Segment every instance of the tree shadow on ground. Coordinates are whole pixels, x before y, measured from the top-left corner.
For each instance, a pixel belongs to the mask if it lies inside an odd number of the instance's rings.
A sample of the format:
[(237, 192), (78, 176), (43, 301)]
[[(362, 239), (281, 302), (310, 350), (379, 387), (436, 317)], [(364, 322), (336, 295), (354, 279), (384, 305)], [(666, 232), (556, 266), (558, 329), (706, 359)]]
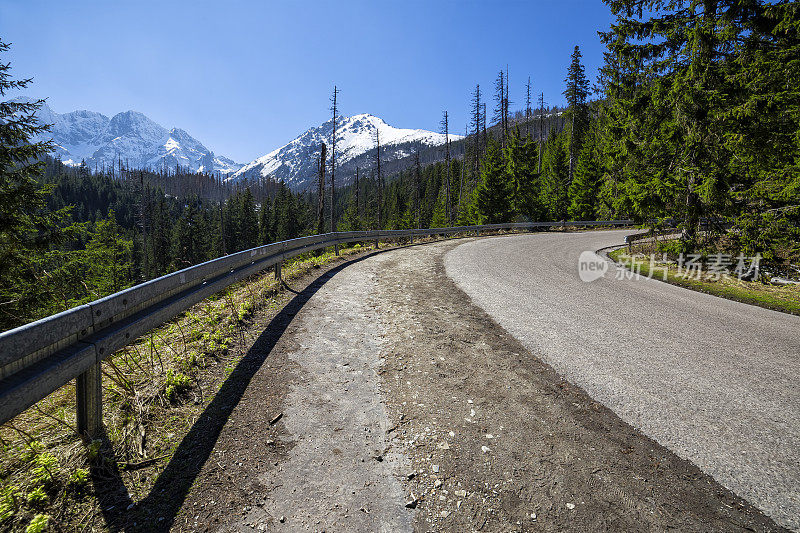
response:
[(98, 471), (93, 477), (96, 494), (107, 526), (111, 531), (140, 532), (156, 532), (169, 531), (192, 486), (212, 452), (229, 415), (238, 404), (255, 374), (263, 364), (295, 316), (317, 291), (342, 269), (384, 251), (380, 250), (345, 262), (323, 273), (300, 292), (292, 291), (296, 294), (271, 321), (225, 381), (217, 393), (179, 444), (169, 463), (157, 479), (148, 495), (135, 506), (118, 472)]

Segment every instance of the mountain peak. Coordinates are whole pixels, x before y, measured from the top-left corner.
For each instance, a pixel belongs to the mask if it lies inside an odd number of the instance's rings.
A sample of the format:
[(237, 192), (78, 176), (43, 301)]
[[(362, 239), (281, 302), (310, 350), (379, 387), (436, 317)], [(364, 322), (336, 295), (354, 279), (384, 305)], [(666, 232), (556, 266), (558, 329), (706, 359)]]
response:
[[(45, 103), (36, 115), (40, 122), (53, 125), (51, 131), (42, 137), (54, 139), (56, 146), (55, 156), (67, 164), (76, 165), (85, 160), (89, 166), (113, 166), (121, 159), (133, 168), (173, 168), (177, 165), (198, 172), (219, 172), (227, 174), (238, 170), (242, 166), (227, 158), (216, 155), (183, 129), (175, 128), (168, 130), (140, 112), (133, 110), (116, 113), (111, 119), (100, 113), (84, 110), (78, 110), (63, 114), (54, 113)], [(19, 97), (17, 101), (33, 101), (27, 97)]]
[[(445, 135), (420, 129), (404, 129), (391, 126), (379, 117), (366, 113), (349, 116), (340, 116), (337, 120), (336, 145), (337, 175), (345, 176), (357, 166), (369, 165), (370, 154), (374, 151), (377, 131), (379, 133), (382, 150), (381, 156), (388, 161), (406, 156), (423, 146), (437, 146), (445, 143)], [(329, 119), (321, 125), (310, 129), (285, 145), (260, 157), (243, 167), (229, 179), (242, 180), (270, 176), (284, 180), (293, 190), (302, 190), (316, 179), (320, 144), (325, 143), (330, 145), (333, 132), (333, 120)], [(450, 135), (452, 140), (460, 139), (455, 135)]]

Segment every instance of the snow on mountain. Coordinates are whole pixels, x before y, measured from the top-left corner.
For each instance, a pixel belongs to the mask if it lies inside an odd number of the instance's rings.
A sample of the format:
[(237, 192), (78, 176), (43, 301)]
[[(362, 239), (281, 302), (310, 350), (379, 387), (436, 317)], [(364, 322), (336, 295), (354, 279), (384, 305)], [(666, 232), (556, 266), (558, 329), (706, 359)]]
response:
[[(354, 168), (356, 163), (369, 164), (374, 155), (377, 131), (380, 137), (382, 161), (390, 161), (405, 157), (421, 147), (444, 145), (445, 135), (419, 129), (404, 129), (392, 127), (379, 118), (368, 114), (360, 114), (349, 117), (339, 117), (337, 121), (336, 144), (337, 172), (346, 177)], [(319, 126), (308, 130), (289, 143), (245, 165), (229, 179), (234, 180), (246, 180), (269, 176), (284, 180), (293, 190), (302, 190), (316, 180), (320, 145), (327, 143), (329, 155), (333, 126), (332, 119)], [(456, 135), (450, 135), (451, 140), (461, 139)]]
[[(120, 159), (132, 168), (173, 169), (178, 165), (196, 172), (219, 172), (225, 174), (236, 172), (242, 166), (228, 158), (216, 155), (184, 130), (177, 128), (168, 130), (141, 113), (133, 111), (119, 113), (110, 118), (95, 112), (82, 110), (62, 114), (56, 113), (45, 103), (36, 114), (42, 124), (52, 124), (50, 132), (41, 137), (52, 138), (57, 147), (53, 155), (69, 165), (79, 165), (83, 160), (91, 168), (115, 165)], [(26, 97), (18, 97), (15, 101), (33, 101)]]

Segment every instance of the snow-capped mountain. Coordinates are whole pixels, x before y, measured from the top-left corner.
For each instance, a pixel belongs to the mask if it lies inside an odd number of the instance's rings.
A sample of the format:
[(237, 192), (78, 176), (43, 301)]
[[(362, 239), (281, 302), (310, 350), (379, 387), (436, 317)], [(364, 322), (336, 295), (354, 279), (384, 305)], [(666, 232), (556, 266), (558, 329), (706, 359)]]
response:
[[(360, 114), (349, 117), (342, 116), (337, 119), (336, 144), (336, 171), (343, 181), (349, 181), (349, 177), (354, 174), (356, 165), (362, 168), (371, 167), (375, 155), (376, 131), (380, 137), (382, 161), (389, 162), (405, 157), (424, 147), (444, 145), (446, 135), (419, 129), (404, 129), (392, 127), (379, 118), (369, 114)], [(233, 180), (246, 180), (269, 176), (284, 180), (292, 190), (303, 190), (316, 181), (320, 147), (322, 143), (327, 143), (329, 158), (333, 123), (332, 118), (318, 127), (310, 129), (289, 143), (247, 164), (228, 179)], [(457, 140), (462, 137), (450, 134), (450, 140)]]
[[(40, 123), (52, 125), (51, 131), (42, 138), (52, 138), (56, 146), (54, 155), (68, 165), (79, 165), (83, 160), (91, 168), (115, 165), (120, 159), (132, 168), (173, 169), (178, 165), (196, 172), (219, 172), (223, 174), (236, 172), (242, 165), (222, 156), (218, 156), (182, 129), (176, 128), (168, 130), (141, 113), (133, 111), (119, 113), (110, 118), (102, 114), (83, 110), (60, 114), (54, 111), (45, 103), (37, 113)], [(24, 96), (14, 100), (32, 100)]]

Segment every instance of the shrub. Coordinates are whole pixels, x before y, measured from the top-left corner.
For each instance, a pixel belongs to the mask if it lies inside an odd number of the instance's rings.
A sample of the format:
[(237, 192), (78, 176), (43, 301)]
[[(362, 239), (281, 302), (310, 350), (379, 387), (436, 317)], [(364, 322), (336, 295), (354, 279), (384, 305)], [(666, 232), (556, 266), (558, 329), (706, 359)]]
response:
[(29, 524), (26, 529), (26, 533), (42, 533), (47, 527), (49, 523), (49, 516), (42, 514), (37, 514), (32, 520)]

